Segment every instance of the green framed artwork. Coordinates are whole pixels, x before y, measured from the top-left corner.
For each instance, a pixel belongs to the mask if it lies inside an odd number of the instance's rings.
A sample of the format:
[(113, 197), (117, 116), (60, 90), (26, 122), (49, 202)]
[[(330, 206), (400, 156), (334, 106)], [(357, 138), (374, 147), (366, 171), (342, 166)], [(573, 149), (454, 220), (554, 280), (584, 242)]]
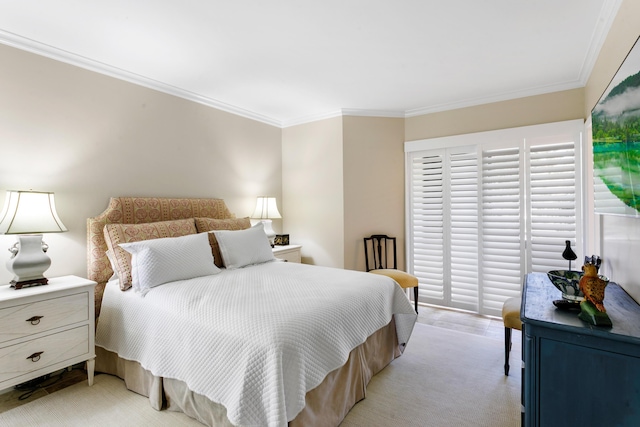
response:
[(640, 42), (637, 40), (592, 112), (592, 126), (594, 177), (594, 193), (595, 212), (603, 214), (619, 214), (640, 217)]

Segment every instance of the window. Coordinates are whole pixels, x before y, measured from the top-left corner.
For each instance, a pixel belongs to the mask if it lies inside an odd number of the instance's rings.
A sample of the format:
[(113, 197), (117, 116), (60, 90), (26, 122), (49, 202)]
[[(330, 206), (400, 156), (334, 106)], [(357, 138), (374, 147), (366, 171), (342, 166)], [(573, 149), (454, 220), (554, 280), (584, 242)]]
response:
[(499, 315), (505, 299), (519, 294), (524, 273), (568, 268), (568, 262), (561, 257), (566, 240), (570, 240), (575, 253), (582, 254), (581, 142), (582, 120), (572, 121), (406, 143), (407, 198), (407, 268), (420, 279), (420, 301), (468, 310), (491, 315)]

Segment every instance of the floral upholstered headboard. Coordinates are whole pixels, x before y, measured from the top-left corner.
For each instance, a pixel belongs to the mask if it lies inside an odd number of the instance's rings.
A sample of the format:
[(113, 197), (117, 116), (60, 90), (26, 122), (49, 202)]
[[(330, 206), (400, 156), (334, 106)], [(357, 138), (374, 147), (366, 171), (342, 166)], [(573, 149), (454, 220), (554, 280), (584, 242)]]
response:
[(99, 314), (105, 284), (114, 273), (106, 254), (107, 246), (104, 235), (104, 228), (106, 224), (136, 224), (201, 217), (206, 218), (226, 219), (235, 217), (228, 209), (223, 199), (193, 198), (157, 198), (135, 197), (115, 197), (110, 199), (110, 203), (106, 210), (97, 216), (87, 219), (87, 262), (88, 278), (97, 282), (95, 295), (96, 303), (96, 318)]

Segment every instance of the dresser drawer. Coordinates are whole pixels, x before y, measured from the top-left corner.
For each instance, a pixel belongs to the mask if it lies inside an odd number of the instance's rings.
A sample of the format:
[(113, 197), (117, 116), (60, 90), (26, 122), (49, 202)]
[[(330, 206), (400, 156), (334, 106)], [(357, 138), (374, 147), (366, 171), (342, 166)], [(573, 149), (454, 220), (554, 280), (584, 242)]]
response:
[(15, 339), (24, 337), (60, 327), (88, 320), (89, 314), (89, 292), (85, 292), (71, 295), (41, 300), (35, 302), (17, 305), (0, 309), (0, 344)]
[(29, 341), (0, 348), (0, 383), (36, 370), (42, 369), (54, 364), (75, 358), (89, 353), (89, 338), (90, 334), (88, 324), (73, 329), (45, 336)]

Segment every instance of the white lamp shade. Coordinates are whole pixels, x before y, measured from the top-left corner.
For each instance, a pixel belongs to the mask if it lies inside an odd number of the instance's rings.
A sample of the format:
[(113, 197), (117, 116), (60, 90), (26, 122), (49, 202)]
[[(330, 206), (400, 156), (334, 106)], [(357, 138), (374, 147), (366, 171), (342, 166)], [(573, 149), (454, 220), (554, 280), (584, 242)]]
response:
[(270, 197), (262, 196), (257, 198), (256, 207), (251, 217), (251, 218), (256, 219), (278, 219), (282, 218), (277, 208), (276, 201), (276, 197)]
[(54, 194), (49, 192), (17, 191), (7, 191), (4, 206), (0, 216), (0, 234), (27, 234), (42, 233), (63, 232), (68, 230), (60, 219), (56, 211), (54, 198)]

